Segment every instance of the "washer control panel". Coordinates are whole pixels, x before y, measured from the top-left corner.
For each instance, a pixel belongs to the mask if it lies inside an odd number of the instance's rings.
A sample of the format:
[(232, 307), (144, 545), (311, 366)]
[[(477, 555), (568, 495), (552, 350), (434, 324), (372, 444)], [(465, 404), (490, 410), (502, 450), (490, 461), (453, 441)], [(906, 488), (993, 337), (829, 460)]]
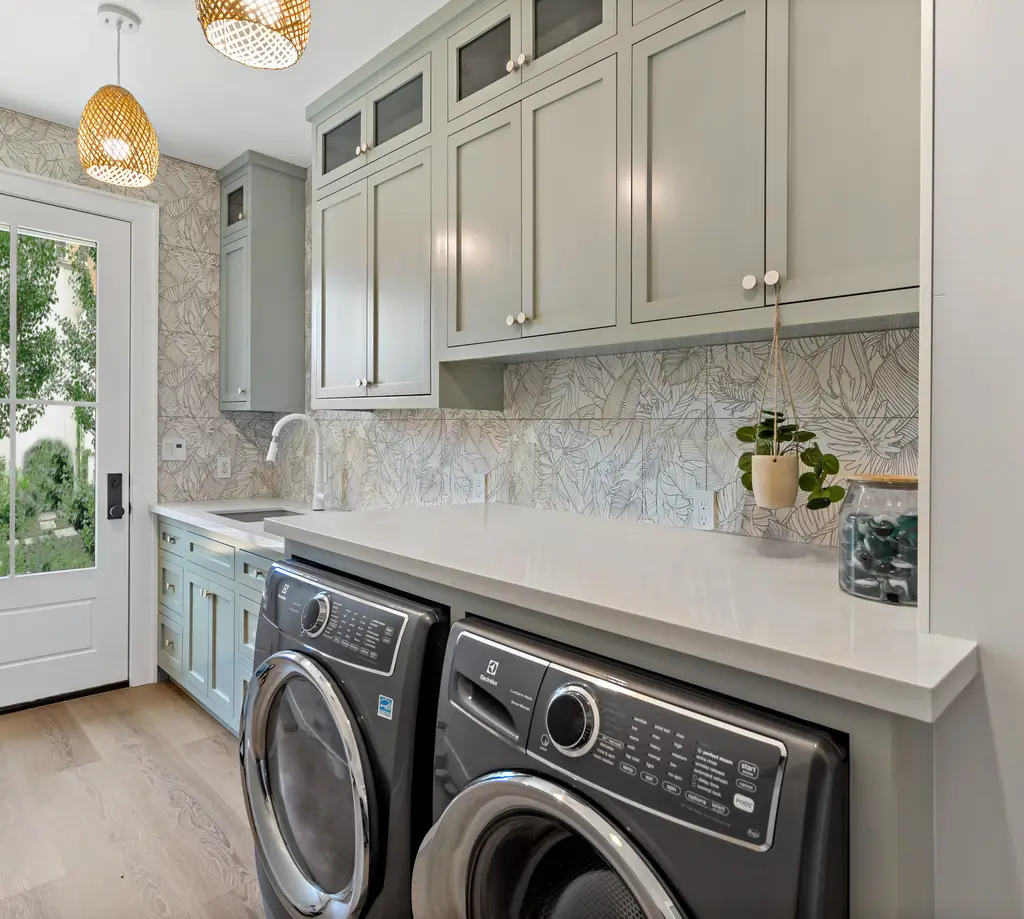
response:
[(321, 652), (351, 665), (389, 675), (393, 673), (401, 638), (409, 616), (377, 601), (377, 592), (354, 582), (341, 584), (337, 578), (321, 581), (274, 569), (268, 581), (263, 604), (274, 603), (272, 619), (282, 631), (295, 637)]
[(551, 664), (540, 688), (527, 746), (528, 752), (596, 787), (674, 820), (758, 849), (770, 848), (787, 750), (781, 742), (632, 691), (620, 685)]

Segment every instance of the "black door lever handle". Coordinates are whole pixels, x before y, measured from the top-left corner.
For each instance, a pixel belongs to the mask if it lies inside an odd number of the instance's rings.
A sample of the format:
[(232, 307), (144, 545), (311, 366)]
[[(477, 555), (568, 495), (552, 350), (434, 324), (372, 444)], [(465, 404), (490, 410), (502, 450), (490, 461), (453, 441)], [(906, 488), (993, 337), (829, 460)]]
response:
[(107, 519), (112, 520), (121, 520), (125, 515), (125, 509), (123, 505), (123, 475), (118, 473), (110, 473), (107, 477)]

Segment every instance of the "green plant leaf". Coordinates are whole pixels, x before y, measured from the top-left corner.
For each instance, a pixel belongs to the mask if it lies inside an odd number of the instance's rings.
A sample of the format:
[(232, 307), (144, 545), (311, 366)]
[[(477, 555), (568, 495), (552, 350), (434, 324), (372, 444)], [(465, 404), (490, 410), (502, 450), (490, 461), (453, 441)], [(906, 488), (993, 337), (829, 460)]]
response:
[(817, 464), (821, 457), (820, 450), (816, 444), (802, 451), (801, 457), (804, 464), (813, 467)]
[(756, 455), (765, 456), (770, 456), (773, 452), (773, 445), (770, 439), (766, 440), (758, 440), (756, 448)]
[(780, 419), (780, 421), (785, 418), (784, 413), (780, 412), (775, 412), (768, 410), (762, 409), (762, 414), (772, 417), (776, 417)]
[(790, 424), (779, 426), (780, 433), (783, 432), (791, 434), (795, 433), (799, 430), (799, 426), (794, 424)]
[(822, 466), (825, 472), (829, 475), (834, 475), (838, 474), (840, 467), (838, 458), (832, 454), (824, 454), (822, 457)]
[(746, 426), (738, 429), (735, 435), (738, 440), (743, 443), (753, 443), (756, 439), (756, 432), (754, 427), (750, 426)]
[(780, 431), (777, 438), (778, 442), (792, 442), (793, 438), (793, 434)]
[(817, 435), (813, 432), (800, 430), (796, 436), (796, 440), (801, 443), (806, 443), (815, 439)]
[(739, 458), (738, 467), (741, 471), (748, 472), (752, 471), (752, 462), (753, 454), (749, 452), (744, 452)]
[(827, 509), (833, 502), (827, 497), (813, 497), (808, 500), (807, 505), (808, 509), (813, 511)]
[(745, 472), (741, 477), (741, 482), (744, 488), (749, 491), (753, 491), (752, 480), (752, 472)]
[(819, 484), (818, 480), (813, 472), (804, 472), (799, 479), (799, 486), (802, 491), (810, 492), (817, 488)]
[(841, 486), (832, 486), (825, 491), (827, 495), (833, 503), (838, 503), (842, 502), (846, 494), (846, 490)]

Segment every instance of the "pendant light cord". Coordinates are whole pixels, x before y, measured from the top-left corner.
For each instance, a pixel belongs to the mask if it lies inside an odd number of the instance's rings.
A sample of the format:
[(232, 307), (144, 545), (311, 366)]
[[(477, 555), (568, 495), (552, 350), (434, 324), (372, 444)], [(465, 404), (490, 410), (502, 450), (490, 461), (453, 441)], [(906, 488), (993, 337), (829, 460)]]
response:
[(121, 86), (121, 36), (122, 24), (120, 19), (117, 24), (117, 85)]

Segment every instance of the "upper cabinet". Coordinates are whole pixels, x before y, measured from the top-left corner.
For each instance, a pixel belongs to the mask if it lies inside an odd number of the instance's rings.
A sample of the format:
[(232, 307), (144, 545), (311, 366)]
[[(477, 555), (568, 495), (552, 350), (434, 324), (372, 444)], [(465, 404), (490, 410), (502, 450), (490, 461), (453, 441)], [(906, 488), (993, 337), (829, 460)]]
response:
[(222, 197), (221, 220), (222, 230), (220, 296), (220, 408), (226, 411), (301, 411), (304, 403), (304, 307), (305, 169), (250, 151), (220, 171)]
[(505, 0), (448, 38), (448, 118), (453, 119), (540, 74), (616, 34), (616, 0)]
[(315, 127), (314, 186), (321, 189), (350, 173), (375, 161), (430, 132), (430, 55), (426, 54), (355, 100), (326, 116)]
[[(920, 210), (921, 7), (917, 0), (480, 0), (448, 4), (306, 111), (314, 128), (314, 404), (318, 407), (479, 407), (496, 404), (493, 368), (532, 356), (636, 350), (675, 343), (769, 337), (777, 298), (791, 334), (915, 324), (918, 313)], [(244, 192), (227, 219), (251, 220)], [(237, 251), (237, 265), (255, 255)]]

